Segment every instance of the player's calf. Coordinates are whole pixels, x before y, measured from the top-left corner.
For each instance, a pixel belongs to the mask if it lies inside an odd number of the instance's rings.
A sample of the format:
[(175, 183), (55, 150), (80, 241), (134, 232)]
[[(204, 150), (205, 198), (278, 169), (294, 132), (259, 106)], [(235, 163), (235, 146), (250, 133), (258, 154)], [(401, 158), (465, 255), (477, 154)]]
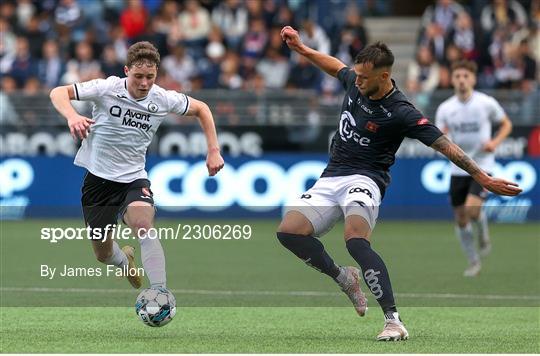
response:
[(277, 237), (282, 245), (298, 257), (308, 265), (321, 272), (328, 275), (334, 279), (338, 276), (340, 272), (339, 268), (325, 250), (323, 244), (317, 239), (311, 236), (302, 235), (283, 232), (277, 232)]

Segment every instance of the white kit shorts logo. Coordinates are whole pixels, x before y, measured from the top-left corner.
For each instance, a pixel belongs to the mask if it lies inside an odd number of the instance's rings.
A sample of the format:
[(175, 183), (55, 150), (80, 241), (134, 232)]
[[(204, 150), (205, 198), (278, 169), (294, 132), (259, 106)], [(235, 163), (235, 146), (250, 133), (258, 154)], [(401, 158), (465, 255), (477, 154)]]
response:
[(377, 275), (379, 275), (380, 271), (375, 272), (373, 269), (368, 269), (364, 274), (365, 279), (367, 284), (370, 289), (370, 290), (375, 297), (376, 299), (380, 299), (383, 295), (383, 292), (378, 279)]

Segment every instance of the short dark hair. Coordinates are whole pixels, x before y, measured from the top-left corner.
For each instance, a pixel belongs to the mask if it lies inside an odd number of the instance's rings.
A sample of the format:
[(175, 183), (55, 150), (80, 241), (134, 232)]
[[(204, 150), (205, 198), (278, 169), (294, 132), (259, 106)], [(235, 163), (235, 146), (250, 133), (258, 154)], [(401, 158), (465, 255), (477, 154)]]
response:
[(136, 43), (129, 47), (127, 54), (126, 67), (130, 68), (134, 65), (138, 66), (144, 64), (144, 63), (152, 65), (154, 64), (159, 68), (160, 60), (160, 55), (158, 51), (155, 46), (151, 43), (147, 41), (142, 41)]
[(458, 69), (464, 69), (469, 71), (474, 74), (478, 73), (477, 72), (477, 65), (475, 62), (468, 60), (460, 60), (453, 62), (451, 65), (451, 72), (453, 72)]
[(357, 64), (371, 63), (374, 69), (384, 67), (392, 67), (394, 60), (394, 56), (392, 52), (386, 44), (379, 41), (370, 45), (369, 45), (360, 51), (356, 57), (354, 63)]

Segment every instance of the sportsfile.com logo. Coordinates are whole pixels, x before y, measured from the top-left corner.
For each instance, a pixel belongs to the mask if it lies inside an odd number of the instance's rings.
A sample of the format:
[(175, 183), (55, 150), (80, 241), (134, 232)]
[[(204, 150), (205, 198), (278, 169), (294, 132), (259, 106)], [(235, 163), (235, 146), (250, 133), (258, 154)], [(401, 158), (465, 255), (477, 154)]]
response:
[(179, 224), (175, 227), (154, 227), (147, 229), (140, 229), (135, 233), (131, 228), (126, 226), (113, 224), (109, 224), (102, 228), (90, 227), (91, 226), (77, 228), (43, 227), (40, 232), (40, 239), (55, 243), (64, 240), (92, 240), (104, 242), (109, 239), (116, 240), (145, 239), (184, 240), (247, 240), (251, 238), (252, 234), (252, 227), (247, 224), (242, 225), (216, 224), (212, 225), (208, 224), (201, 225), (197, 224)]

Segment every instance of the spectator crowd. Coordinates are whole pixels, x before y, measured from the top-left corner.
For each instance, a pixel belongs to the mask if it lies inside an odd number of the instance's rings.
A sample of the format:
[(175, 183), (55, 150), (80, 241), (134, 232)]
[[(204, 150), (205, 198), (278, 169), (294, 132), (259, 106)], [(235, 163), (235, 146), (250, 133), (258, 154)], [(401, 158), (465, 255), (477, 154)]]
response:
[(292, 25), (299, 29), (304, 42), (321, 51), (338, 56), (348, 63), (368, 41), (367, 32), (363, 25), (362, 13), (373, 15), (384, 14), (385, 8), (373, 0), (337, 0), (333, 1), (289, 0), (125, 0), (4, 0), (0, 5), (0, 75), (2, 92), (8, 93), (18, 90), (31, 94), (60, 85), (113, 75), (123, 76), (123, 67), (128, 47), (134, 42), (144, 40), (152, 42), (160, 51), (162, 59), (157, 83), (171, 89), (186, 91), (201, 89), (242, 89), (251, 91), (288, 88), (319, 89), (323, 86), (321, 73), (298, 56), (293, 56), (280, 37), (281, 26)]
[[(32, 0), (3, 0), (0, 4), (0, 104), (4, 113), (10, 105), (6, 95), (18, 90), (29, 96), (45, 92), (56, 86), (114, 75), (124, 76), (123, 69), (128, 47), (135, 42), (143, 40), (152, 42), (159, 49), (161, 60), (157, 83), (165, 88), (188, 92), (201, 89), (233, 89), (256, 93), (269, 89), (311, 89), (319, 92), (318, 104), (329, 105), (339, 103), (340, 84), (326, 76), (304, 58), (291, 52), (280, 38), (280, 29), (287, 24), (299, 29), (301, 37), (307, 45), (351, 64), (355, 56), (371, 39), (363, 17), (388, 16), (392, 14), (388, 0)], [(472, 0), (468, 1), (436, 0), (424, 10), (416, 45), (416, 55), (409, 65), (405, 87), (407, 93), (420, 108), (425, 108), (434, 89), (451, 89), (450, 68), (452, 62), (463, 58), (476, 61), (479, 67), (478, 84), (479, 89), (513, 89), (523, 92), (523, 112), (532, 118), (538, 92), (540, 49), (540, 0)]]
[(540, 0), (523, 1), (511, 0), (472, 1), (468, 7), (452, 0), (437, 0), (434, 4), (426, 8), (422, 17), (421, 27), (417, 40), (416, 56), (409, 66), (407, 85), (408, 92), (412, 94), (428, 94), (437, 89), (451, 89), (450, 69), (452, 62), (462, 59), (474, 60), (478, 66), (477, 86), (482, 89), (511, 89), (520, 90), (526, 95), (538, 89), (537, 84), (539, 79), (538, 66), (540, 59)]

